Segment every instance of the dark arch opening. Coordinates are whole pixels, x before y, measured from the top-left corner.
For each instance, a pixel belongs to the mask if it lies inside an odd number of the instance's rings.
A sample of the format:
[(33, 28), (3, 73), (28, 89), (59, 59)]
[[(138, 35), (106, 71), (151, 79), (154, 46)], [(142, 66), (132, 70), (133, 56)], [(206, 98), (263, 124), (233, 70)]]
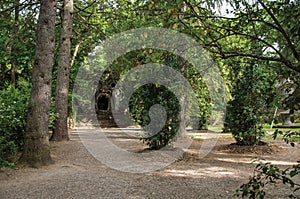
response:
[(109, 100), (107, 96), (100, 96), (98, 99), (97, 103), (98, 107), (98, 110), (108, 110), (109, 104)]
[(114, 88), (116, 85), (116, 83), (111, 83), (111, 87)]

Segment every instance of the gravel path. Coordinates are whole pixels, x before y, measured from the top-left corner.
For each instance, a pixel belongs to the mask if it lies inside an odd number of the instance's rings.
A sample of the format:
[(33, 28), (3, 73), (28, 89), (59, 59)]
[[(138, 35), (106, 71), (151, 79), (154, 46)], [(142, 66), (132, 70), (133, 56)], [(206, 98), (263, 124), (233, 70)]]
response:
[[(71, 134), (71, 141), (65, 142), (51, 143), (52, 150), (52, 154), (55, 164), (42, 167), (38, 169), (30, 168), (19, 168), (12, 170), (6, 170), (0, 173), (0, 198), (69, 198), (177, 198), (233, 198), (234, 190), (247, 180), (251, 174), (255, 165), (250, 164), (252, 158), (257, 155), (251, 154), (233, 154), (215, 149), (202, 159), (195, 155), (201, 146), (201, 142), (194, 142), (187, 151), (182, 159), (164, 168), (154, 172), (140, 174), (124, 172), (112, 169), (103, 164), (92, 156), (83, 145), (80, 140), (77, 132), (73, 131)], [(280, 144), (285, 147), (279, 153), (266, 155), (263, 157), (273, 160), (282, 161), (278, 164), (289, 164), (293, 161), (300, 159), (299, 153), (290, 147)], [(115, 136), (114, 143), (126, 143), (124, 147), (129, 147), (133, 152), (137, 148), (143, 149), (143, 147), (137, 139)], [(284, 191), (274, 187), (266, 198), (284, 198)], [(222, 146), (233, 141), (226, 139), (219, 139), (216, 146)], [(132, 147), (135, 142), (136, 148)]]

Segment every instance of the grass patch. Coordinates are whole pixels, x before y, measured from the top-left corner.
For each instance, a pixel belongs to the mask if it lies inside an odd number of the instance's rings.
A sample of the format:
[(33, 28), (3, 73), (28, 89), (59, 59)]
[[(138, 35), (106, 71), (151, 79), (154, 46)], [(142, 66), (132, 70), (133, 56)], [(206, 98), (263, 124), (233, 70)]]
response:
[(224, 125), (223, 124), (220, 124), (216, 125), (210, 125), (208, 126), (208, 130), (216, 132), (220, 132), (219, 133), (223, 131)]
[[(300, 131), (300, 123), (294, 123), (294, 126), (299, 126), (299, 128), (273, 128), (275, 127), (271, 128), (270, 124), (265, 124), (261, 125), (263, 126), (263, 130), (269, 132), (273, 132), (278, 129), (280, 131), (285, 131), (283, 132), (292, 131)], [(280, 125), (278, 124), (274, 124), (273, 126)]]

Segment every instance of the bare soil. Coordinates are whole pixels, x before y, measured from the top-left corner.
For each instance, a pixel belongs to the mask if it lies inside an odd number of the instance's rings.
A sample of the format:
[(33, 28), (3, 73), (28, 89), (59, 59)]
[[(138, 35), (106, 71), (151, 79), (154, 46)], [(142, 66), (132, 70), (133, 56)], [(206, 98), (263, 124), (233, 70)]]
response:
[[(204, 157), (199, 156), (199, 151), (204, 141), (194, 141), (190, 147), (186, 150), (182, 158), (170, 165), (160, 170), (154, 172), (139, 174), (123, 172), (109, 168), (93, 157), (82, 144), (76, 131), (71, 131), (71, 141), (61, 142), (51, 142), (52, 157), (56, 164), (42, 167), (38, 169), (26, 167), (19, 165), (14, 169), (6, 169), (0, 172), (0, 198), (104, 198), (221, 198), (233, 198), (234, 191), (241, 185), (253, 174), (253, 170), (256, 164), (251, 163), (254, 158), (259, 156), (278, 165), (283, 168), (295, 164), (297, 160), (300, 160), (299, 145), (294, 148), (280, 141), (268, 141), (266, 145), (262, 145), (253, 147), (243, 147), (234, 145), (234, 140), (230, 139), (218, 139), (214, 149)], [(111, 139), (114, 139), (114, 143), (122, 143), (124, 148), (129, 150), (142, 152), (146, 148), (139, 140), (130, 138), (125, 136), (114, 136), (110, 134)], [(286, 192), (290, 192), (288, 188), (281, 185), (267, 187), (267, 198), (288, 198)], [(299, 175), (296, 180), (300, 180)]]

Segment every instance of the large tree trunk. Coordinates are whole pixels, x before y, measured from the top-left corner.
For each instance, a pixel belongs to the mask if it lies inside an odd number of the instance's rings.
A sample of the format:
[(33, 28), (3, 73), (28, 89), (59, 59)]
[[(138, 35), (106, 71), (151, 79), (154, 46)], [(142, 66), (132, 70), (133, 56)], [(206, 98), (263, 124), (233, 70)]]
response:
[(38, 167), (42, 165), (47, 165), (52, 162), (50, 154), (49, 144), (48, 129), (49, 113), (50, 109), (52, 78), (52, 71), (54, 59), (55, 33), (56, 4), (56, 0), (41, 0), (39, 17), (38, 21), (37, 36), (36, 48), (33, 68), (32, 71), (32, 86), (30, 99), (29, 103), (27, 125), (25, 139), (24, 150), (21, 159), (21, 161), (25, 162), (34, 167)]
[(51, 140), (59, 141), (64, 140), (69, 140), (67, 120), (68, 116), (68, 97), (69, 81), (70, 59), (71, 40), (72, 30), (72, 20), (73, 4), (73, 0), (64, 0), (63, 13), (60, 36), (60, 43), (58, 57), (58, 72), (56, 88), (55, 107), (55, 113), (58, 113), (58, 118), (54, 121), (54, 125), (53, 134)]

